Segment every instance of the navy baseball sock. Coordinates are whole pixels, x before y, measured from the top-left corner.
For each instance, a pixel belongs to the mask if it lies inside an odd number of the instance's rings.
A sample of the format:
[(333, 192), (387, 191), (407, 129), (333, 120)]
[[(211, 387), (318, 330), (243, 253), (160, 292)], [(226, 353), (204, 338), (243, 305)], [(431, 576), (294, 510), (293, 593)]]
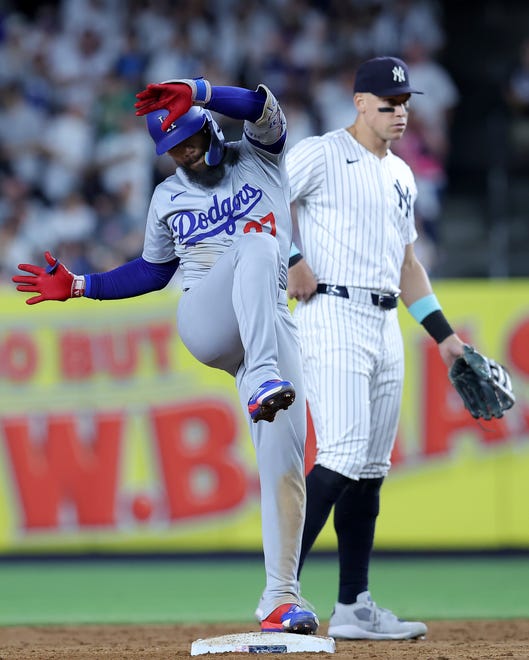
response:
[(368, 589), (368, 577), (369, 565), (375, 532), (376, 519), (379, 513), (380, 489), (384, 480), (382, 477), (374, 479), (361, 479), (357, 481), (351, 481), (336, 503), (334, 513), (334, 524), (338, 541), (339, 569), (339, 585), (338, 602), (345, 604), (354, 603), (358, 594)]
[(305, 524), (303, 534), (300, 561), (298, 571), (298, 580), (302, 569), (305, 559), (318, 535), (328, 519), (331, 509), (344, 489), (351, 480), (345, 476), (316, 464), (306, 478), (307, 502)]

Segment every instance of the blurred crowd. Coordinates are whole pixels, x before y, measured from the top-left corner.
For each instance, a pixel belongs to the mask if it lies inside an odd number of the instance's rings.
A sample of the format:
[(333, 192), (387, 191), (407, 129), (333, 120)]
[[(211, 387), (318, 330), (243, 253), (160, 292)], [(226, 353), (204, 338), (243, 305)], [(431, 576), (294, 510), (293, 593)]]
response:
[[(216, 84), (241, 85), (253, 88), (262, 81), (280, 98), (289, 126), (288, 147), (307, 136), (350, 125), (355, 118), (351, 87), (358, 62), (380, 54), (400, 56), (408, 62), (412, 84), (426, 94), (414, 96), (407, 134), (393, 148), (413, 167), (420, 192), (416, 210), (420, 237), (418, 249), (427, 267), (435, 267), (439, 225), (450, 145), (449, 130), (460, 92), (439, 57), (446, 45), (441, 2), (433, 0), (121, 0), (64, 0), (57, 2), (22, 4), (13, 0), (0, 13), (0, 282), (8, 282), (20, 262), (43, 263), (43, 251), (48, 248), (76, 273), (107, 270), (141, 254), (146, 213), (153, 186), (172, 172), (169, 157), (156, 157), (144, 120), (134, 114), (135, 94), (150, 82), (204, 76)], [(240, 123), (219, 118), (227, 140), (240, 137)]]

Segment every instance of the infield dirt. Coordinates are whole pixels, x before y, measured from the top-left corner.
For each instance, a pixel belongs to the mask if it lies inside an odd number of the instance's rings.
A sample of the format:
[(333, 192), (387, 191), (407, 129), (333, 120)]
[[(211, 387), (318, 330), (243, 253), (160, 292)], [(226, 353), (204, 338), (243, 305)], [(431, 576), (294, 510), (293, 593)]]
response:
[[(43, 660), (72, 660), (102, 658), (106, 660), (164, 660), (190, 658), (191, 643), (196, 639), (255, 630), (255, 625), (246, 624), (156, 625), (58, 626), (0, 627), (0, 660), (24, 659)], [(393, 642), (379, 641), (336, 641), (336, 653), (301, 653), (289, 654), (296, 660), (485, 660), (493, 659), (529, 660), (529, 619), (514, 620), (474, 621), (428, 621), (429, 632), (425, 639)], [(242, 658), (247, 654), (219, 654), (197, 657)], [(321, 634), (325, 634), (327, 626), (325, 621), (321, 627)]]

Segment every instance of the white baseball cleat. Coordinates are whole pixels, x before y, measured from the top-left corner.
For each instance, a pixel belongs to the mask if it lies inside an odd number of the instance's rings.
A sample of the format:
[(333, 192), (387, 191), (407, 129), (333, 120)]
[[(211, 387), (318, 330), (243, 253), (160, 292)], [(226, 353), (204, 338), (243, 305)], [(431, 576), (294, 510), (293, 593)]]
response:
[(390, 610), (378, 607), (372, 600), (369, 592), (365, 591), (359, 594), (355, 603), (349, 604), (336, 603), (329, 622), (328, 635), (334, 638), (341, 639), (399, 640), (404, 639), (412, 639), (424, 636), (427, 632), (427, 627), (424, 623), (415, 621), (405, 621), (398, 618)]

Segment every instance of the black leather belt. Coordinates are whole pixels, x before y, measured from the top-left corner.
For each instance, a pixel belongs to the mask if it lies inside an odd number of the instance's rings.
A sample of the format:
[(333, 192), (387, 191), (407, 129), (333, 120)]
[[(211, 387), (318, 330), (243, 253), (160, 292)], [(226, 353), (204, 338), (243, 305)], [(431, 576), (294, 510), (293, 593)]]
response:
[[(364, 296), (369, 296), (372, 304), (387, 310), (397, 308), (398, 302), (399, 294), (390, 292), (382, 293), (375, 293), (359, 289), (355, 289), (359, 294), (358, 300), (360, 300), (360, 295)], [(316, 288), (317, 293), (340, 297), (349, 299), (350, 297), (348, 287), (339, 285), (332, 285), (323, 283), (319, 283)]]

